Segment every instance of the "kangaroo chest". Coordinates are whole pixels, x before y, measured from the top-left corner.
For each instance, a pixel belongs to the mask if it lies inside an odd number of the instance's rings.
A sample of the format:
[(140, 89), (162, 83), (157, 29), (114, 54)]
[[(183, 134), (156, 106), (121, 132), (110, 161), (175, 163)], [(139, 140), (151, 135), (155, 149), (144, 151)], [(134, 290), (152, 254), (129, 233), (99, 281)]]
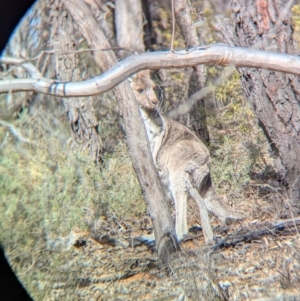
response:
[(144, 123), (146, 130), (151, 151), (153, 160), (156, 167), (157, 169), (157, 156), (159, 151), (162, 144), (163, 136), (164, 133), (162, 124), (160, 125), (155, 122), (155, 120), (153, 120), (141, 110)]
[(158, 154), (163, 146), (163, 141), (165, 133), (163, 120), (160, 116), (159, 122), (156, 120), (151, 118), (141, 110), (142, 115), (147, 134), (149, 142), (153, 160), (158, 173), (158, 175), (165, 193), (171, 199), (169, 183), (169, 175), (167, 166), (162, 166), (161, 162), (158, 164)]

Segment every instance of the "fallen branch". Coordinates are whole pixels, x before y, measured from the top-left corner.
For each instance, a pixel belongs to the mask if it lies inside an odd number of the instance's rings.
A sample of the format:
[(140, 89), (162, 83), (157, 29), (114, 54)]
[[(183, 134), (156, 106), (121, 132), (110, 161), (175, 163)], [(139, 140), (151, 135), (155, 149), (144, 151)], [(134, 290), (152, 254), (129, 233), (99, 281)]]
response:
[(292, 231), (298, 231), (298, 225), (300, 225), (300, 217), (294, 218), (284, 220), (280, 220), (275, 222), (271, 224), (267, 224), (260, 229), (252, 231), (237, 235), (230, 235), (224, 238), (212, 247), (214, 251), (220, 248), (227, 248), (231, 246), (234, 246), (243, 241), (248, 242), (255, 239), (259, 238), (264, 235), (273, 235), (276, 231), (276, 234), (281, 233), (286, 234), (287, 230), (289, 235)]

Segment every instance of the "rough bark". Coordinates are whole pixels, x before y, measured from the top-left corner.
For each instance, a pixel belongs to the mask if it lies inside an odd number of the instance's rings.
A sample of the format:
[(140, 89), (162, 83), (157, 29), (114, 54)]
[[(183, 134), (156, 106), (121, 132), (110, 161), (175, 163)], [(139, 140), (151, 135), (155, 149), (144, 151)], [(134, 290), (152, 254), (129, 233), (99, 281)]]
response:
[[(191, 17), (189, 4), (187, 0), (175, 0), (175, 11), (176, 21), (180, 29), (185, 41), (185, 44), (187, 48), (200, 46), (200, 42), (197, 33), (196, 29)], [(205, 144), (209, 144), (209, 134), (206, 122), (205, 102), (205, 98), (199, 98), (194, 104), (191, 110), (188, 114), (181, 116), (180, 121), (188, 126)], [(195, 66), (190, 78), (188, 95), (189, 97), (204, 87), (206, 80), (206, 66), (202, 65), (197, 65), (199, 66)]]
[[(42, 70), (40, 74), (36, 74), (37, 77), (45, 75), (50, 78), (60, 81), (77, 81), (82, 79), (78, 56), (73, 53), (67, 53), (77, 50), (79, 37), (70, 17), (66, 13), (61, 4), (58, 0), (54, 1), (38, 1), (33, 8), (32, 12), (28, 13), (5, 49), (4, 55), (12, 55), (17, 58), (37, 57), (39, 55), (39, 59), (34, 61), (36, 65), (36, 71)], [(98, 122), (94, 110), (92, 97), (89, 96), (83, 99), (71, 98), (63, 98), (62, 101), (65, 113), (68, 117), (71, 129), (72, 137), (71, 145), (75, 148), (84, 150), (88, 152), (93, 161), (99, 163), (102, 144), (101, 138), (98, 133)], [(16, 103), (11, 105), (17, 108), (21, 106), (27, 107), (31, 115), (40, 114), (42, 115), (41, 111), (47, 110), (47, 103), (54, 101), (43, 95), (30, 93), (31, 95), (20, 93), (20, 97), (14, 97)], [(15, 77), (26, 77), (26, 72), (35, 78), (35, 76), (24, 67), (25, 71), (18, 67)], [(41, 51), (50, 49), (56, 54), (41, 55)]]
[[(246, 99), (250, 102), (256, 114), (259, 124), (263, 130), (270, 144), (270, 146), (276, 159), (276, 166), (280, 176), (282, 183), (286, 186), (289, 197), (295, 200), (300, 200), (300, 108), (300, 84), (299, 77), (292, 75), (264, 70), (260, 70), (240, 68), (239, 70)], [(292, 54), (298, 54), (293, 39), (293, 31), (291, 20), (290, 7), (294, 1), (276, 0), (278, 1), (255, 0), (243, 1), (237, 0), (233, 0), (232, 5), (234, 16), (234, 31), (233, 42), (237, 45), (259, 49), (270, 50)]]
[[(129, 84), (126, 81), (113, 89), (116, 98), (120, 106), (123, 118), (127, 141), (130, 152), (131, 159), (145, 198), (148, 205), (149, 212), (152, 219), (155, 233), (156, 245), (159, 258), (165, 263), (171, 260), (173, 254), (180, 249), (176, 237), (173, 222), (168, 209), (156, 172), (149, 149), (147, 137), (134, 95)], [(101, 29), (91, 14), (88, 8), (83, 1), (67, 0), (62, 0), (66, 8), (72, 16), (90, 47), (94, 49), (109, 48), (110, 46)], [(97, 50), (94, 54), (95, 61), (103, 71), (108, 69), (117, 63), (117, 59), (112, 51), (101, 52)]]
[[(77, 147), (87, 151), (92, 159), (96, 164), (100, 162), (100, 156), (102, 148), (102, 143), (101, 138), (98, 133), (98, 122), (94, 110), (92, 97), (85, 97), (83, 98), (62, 98), (63, 105), (69, 121), (72, 131), (73, 141), (72, 145), (77, 145)], [(63, 28), (58, 32), (55, 27), (51, 30), (50, 37), (51, 45), (53, 50), (58, 52), (54, 55), (55, 75), (55, 79), (62, 81), (78, 80), (81, 79), (81, 74), (78, 67), (79, 63), (78, 57), (74, 54), (61, 54), (60, 52), (68, 52), (76, 51), (77, 42), (74, 33), (75, 29), (72, 23), (72, 19), (63, 13), (52, 16), (54, 24), (59, 24)], [(63, 8), (58, 5), (58, 9)]]
[[(123, 48), (127, 48), (132, 49), (137, 52), (144, 52), (145, 48), (143, 42), (143, 15), (141, 1), (139, 0), (126, 0), (128, 1), (120, 0), (115, 0), (115, 20), (117, 40), (119, 46)], [(123, 58), (132, 54), (132, 52), (121, 50), (118, 55)]]
[(141, 0), (142, 4), (143, 15), (145, 16), (144, 33), (144, 44), (147, 50), (153, 50), (153, 46), (156, 44), (156, 40), (155, 33), (153, 27), (153, 20), (152, 11), (153, 7), (152, 6), (152, 2), (148, 0)]

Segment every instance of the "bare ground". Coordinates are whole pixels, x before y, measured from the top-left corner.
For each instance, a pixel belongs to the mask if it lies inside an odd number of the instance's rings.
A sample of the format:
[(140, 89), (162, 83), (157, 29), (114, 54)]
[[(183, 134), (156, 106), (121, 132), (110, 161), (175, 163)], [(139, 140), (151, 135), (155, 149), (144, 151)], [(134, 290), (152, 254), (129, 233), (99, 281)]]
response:
[[(264, 235), (248, 235), (247, 241), (241, 241), (232, 246), (216, 248), (204, 245), (204, 239), (200, 232), (191, 234), (194, 238), (189, 237), (187, 241), (181, 244), (182, 251), (174, 261), (167, 267), (163, 267), (159, 262), (154, 251), (144, 245), (133, 247), (127, 246), (127, 242), (134, 236), (147, 233), (145, 224), (149, 226), (147, 217), (135, 223), (128, 221), (107, 221), (107, 224), (116, 225), (110, 229), (111, 236), (102, 236), (102, 240), (97, 237), (97, 231), (91, 232), (83, 232), (76, 230), (78, 240), (68, 253), (69, 265), (77, 266), (79, 260), (84, 262), (85, 268), (75, 274), (72, 283), (77, 283), (72, 292), (78, 296), (78, 300), (300, 300), (300, 238), (296, 223), (290, 223), (276, 229), (270, 229), (270, 225), (281, 218), (289, 218), (299, 216), (299, 208), (293, 207), (284, 200), (280, 202), (280, 193), (266, 193), (257, 198), (258, 191), (256, 186), (249, 193), (249, 200), (239, 206), (239, 210), (249, 213), (249, 218), (241, 223), (225, 227), (221, 226), (213, 219), (214, 232), (216, 236), (216, 243), (221, 241), (225, 236), (230, 238), (226, 242), (233, 241), (234, 236), (259, 230), (266, 230)], [(48, 300), (59, 300), (62, 293), (67, 287), (69, 283), (59, 283), (54, 287)], [(193, 207), (190, 212), (193, 222)], [(278, 212), (273, 212), (276, 207)]]

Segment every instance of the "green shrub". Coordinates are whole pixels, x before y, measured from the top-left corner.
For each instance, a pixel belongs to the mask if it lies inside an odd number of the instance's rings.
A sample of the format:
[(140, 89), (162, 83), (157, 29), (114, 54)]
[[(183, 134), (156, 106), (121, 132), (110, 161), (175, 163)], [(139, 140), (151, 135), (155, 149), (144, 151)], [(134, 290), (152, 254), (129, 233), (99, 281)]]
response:
[[(22, 135), (30, 138), (33, 143), (27, 144), (17, 141), (4, 127), (0, 127), (0, 199), (0, 241), (4, 246), (7, 254), (15, 270), (25, 285), (36, 299), (42, 300), (50, 294), (53, 284), (60, 281), (74, 283), (75, 276), (84, 266), (84, 259), (78, 266), (67, 267), (69, 260), (68, 255), (64, 253), (49, 252), (46, 247), (49, 240), (67, 236), (73, 228), (78, 228), (85, 232), (92, 224), (86, 225), (86, 212), (93, 212), (92, 223), (97, 221), (98, 217), (114, 213), (116, 217), (133, 219), (146, 212), (146, 208), (141, 193), (127, 150), (124, 145), (119, 145), (111, 156), (106, 156), (102, 167), (96, 166), (86, 153), (77, 150), (72, 152), (66, 141), (69, 134), (63, 129), (67, 128), (62, 124), (57, 128), (52, 127), (50, 122), (25, 114), (13, 123), (18, 129), (22, 129)], [(30, 273), (25, 273), (26, 269), (30, 269)]]

